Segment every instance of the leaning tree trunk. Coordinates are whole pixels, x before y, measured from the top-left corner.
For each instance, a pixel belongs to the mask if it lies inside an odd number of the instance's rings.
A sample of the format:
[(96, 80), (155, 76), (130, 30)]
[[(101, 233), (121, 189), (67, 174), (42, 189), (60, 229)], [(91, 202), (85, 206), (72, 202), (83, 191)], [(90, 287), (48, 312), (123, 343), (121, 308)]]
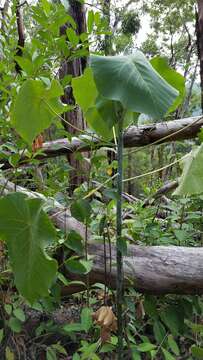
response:
[[(73, 191), (73, 190), (86, 180), (85, 174), (87, 174), (89, 166), (87, 162), (78, 160), (74, 154), (68, 154), (67, 156), (70, 166), (74, 169), (70, 171), (69, 187), (70, 195)], [(78, 106), (72, 111), (67, 112), (64, 116), (64, 120), (63, 124), (65, 128), (70, 134), (74, 134), (78, 132), (75, 128), (83, 130), (87, 127), (81, 110)], [(83, 72), (86, 66), (87, 58), (77, 58), (72, 61), (66, 60), (62, 64), (59, 73), (60, 78), (63, 78), (67, 75), (71, 75), (74, 77), (80, 76)], [(86, 32), (86, 21), (84, 5), (78, 1), (70, 0), (69, 3), (70, 7), (69, 9), (69, 13), (73, 18), (77, 26), (77, 31), (78, 35), (82, 33)], [(73, 96), (72, 88), (68, 87), (65, 91), (62, 101), (66, 104), (72, 105), (76, 103)], [(68, 25), (61, 27), (61, 35), (65, 34), (66, 29)], [(71, 123), (74, 127), (70, 126)]]
[(197, 41), (197, 45), (198, 55), (200, 63), (200, 74), (201, 92), (201, 100), (202, 114), (203, 112), (203, 0), (198, 0), (197, 5), (198, 3), (198, 9), (196, 15), (196, 29)]

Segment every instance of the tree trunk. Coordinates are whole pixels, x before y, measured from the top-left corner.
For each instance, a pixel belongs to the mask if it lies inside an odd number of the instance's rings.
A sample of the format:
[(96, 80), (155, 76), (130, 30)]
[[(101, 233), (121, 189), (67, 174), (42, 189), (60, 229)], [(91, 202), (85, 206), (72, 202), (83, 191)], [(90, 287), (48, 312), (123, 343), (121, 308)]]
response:
[[(70, 166), (74, 169), (69, 172), (69, 191), (72, 195), (73, 190), (86, 180), (89, 167), (88, 163), (83, 160), (78, 160), (74, 154), (68, 153), (67, 156)], [(63, 124), (68, 133), (73, 134), (77, 133), (76, 128), (83, 130), (87, 127), (84, 119), (82, 113), (81, 109), (77, 107), (77, 108), (64, 114), (64, 120)], [(72, 75), (73, 77), (77, 77), (81, 75), (85, 69), (87, 60), (84, 58), (79, 58), (72, 61), (66, 60), (62, 63), (59, 73), (59, 77), (62, 79), (67, 75)], [(70, 6), (69, 13), (74, 20), (77, 26), (77, 32), (79, 36), (82, 33), (86, 32), (86, 21), (84, 5), (78, 1), (70, 0), (69, 3)], [(62, 101), (66, 104), (71, 105), (75, 104), (75, 102), (71, 86), (66, 88), (64, 96), (62, 97)], [(64, 34), (67, 26), (63, 26), (61, 29), (61, 34)], [(75, 128), (73, 128), (71, 125), (72, 124)]]
[(198, 0), (197, 4), (198, 6), (198, 10), (196, 16), (196, 27), (197, 43), (198, 55), (200, 63), (200, 77), (201, 95), (201, 100), (202, 114), (203, 112), (203, 0)]

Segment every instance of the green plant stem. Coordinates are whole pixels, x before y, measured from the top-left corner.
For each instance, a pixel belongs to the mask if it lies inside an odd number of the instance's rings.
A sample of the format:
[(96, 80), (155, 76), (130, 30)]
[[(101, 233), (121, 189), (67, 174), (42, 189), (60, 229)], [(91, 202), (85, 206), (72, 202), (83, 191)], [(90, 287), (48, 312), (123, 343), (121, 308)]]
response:
[(118, 122), (118, 146), (117, 153), (118, 165), (117, 188), (118, 195), (117, 202), (117, 260), (117, 308), (118, 330), (118, 348), (117, 346), (118, 354), (118, 359), (122, 360), (123, 358), (123, 300), (123, 264), (122, 253), (120, 249), (120, 244), (122, 233), (122, 191), (123, 169), (122, 165), (123, 147), (123, 120), (121, 117)]

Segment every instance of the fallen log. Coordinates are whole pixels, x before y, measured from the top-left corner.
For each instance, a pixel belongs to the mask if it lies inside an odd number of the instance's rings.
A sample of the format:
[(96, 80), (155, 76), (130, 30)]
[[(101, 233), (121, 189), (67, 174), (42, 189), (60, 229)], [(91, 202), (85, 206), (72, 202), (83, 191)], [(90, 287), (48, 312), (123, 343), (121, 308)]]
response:
[[(189, 247), (163, 246), (141, 246), (129, 245), (127, 254), (124, 258), (124, 264), (125, 286), (133, 286), (136, 290), (144, 293), (159, 294), (167, 294), (171, 293), (178, 294), (203, 294), (203, 248), (199, 247), (193, 248)], [(72, 229), (79, 232), (85, 238), (85, 226), (71, 216), (69, 210), (65, 209), (57, 202), (53, 199), (46, 199), (42, 194), (36, 193), (15, 185), (4, 178), (0, 178), (0, 188), (4, 194), (16, 190), (24, 193), (30, 197), (39, 197), (43, 199), (51, 218), (56, 226), (64, 231), (68, 231)], [(116, 288), (116, 250), (114, 245), (112, 245), (111, 254), (111, 259), (107, 248), (107, 255), (105, 260), (104, 257), (103, 243), (91, 243), (90, 234), (88, 234), (89, 239), (88, 252), (93, 260), (93, 266), (89, 276), (90, 284), (98, 283), (104, 283), (112, 288)], [(65, 292), (69, 294), (83, 290), (84, 287), (73, 284), (65, 288)], [(86, 278), (72, 273), (67, 273), (69, 278), (73, 280), (83, 280)], [(114, 264), (110, 272), (110, 263)], [(105, 275), (105, 261), (107, 271)]]
[[(203, 294), (203, 248), (197, 247), (198, 248), (169, 246), (138, 246), (130, 245), (126, 256), (124, 256), (124, 266), (125, 286), (133, 286), (136, 290), (144, 293), (159, 294), (167, 294), (171, 293), (178, 294)], [(108, 253), (106, 258), (107, 270), (107, 277), (105, 280), (103, 245), (95, 244), (89, 245), (89, 254), (93, 254), (94, 263), (93, 268), (90, 274), (90, 283), (99, 282), (109, 284), (112, 288), (116, 288), (116, 269), (114, 266), (110, 276), (109, 269), (110, 258)], [(112, 263), (115, 263), (116, 255), (116, 250), (114, 246), (112, 249)]]
[[(203, 124), (203, 116), (198, 116), (165, 122), (148, 125), (138, 126), (130, 126), (124, 133), (124, 147), (128, 148), (135, 147), (139, 147), (155, 143), (158, 144), (166, 142), (188, 139), (196, 137)], [(42, 149), (42, 153), (34, 157), (40, 160), (45, 160), (48, 158), (69, 154), (78, 151), (83, 152), (90, 151), (94, 148), (100, 148), (104, 146), (114, 146), (114, 144), (106, 144), (93, 135), (83, 135), (77, 138), (73, 138), (71, 142), (67, 138), (63, 139), (60, 139), (44, 143)], [(20, 164), (27, 164), (30, 160), (23, 155)], [(6, 169), (11, 167), (10, 162), (5, 161), (1, 169)]]
[[(130, 126), (124, 133), (124, 146), (127, 148), (135, 147), (139, 147), (151, 144), (155, 142), (159, 142), (160, 143), (174, 141), (187, 139), (196, 137), (199, 131), (203, 125), (203, 119), (202, 115), (197, 117), (193, 117), (148, 125), (138, 126)], [(43, 145), (43, 150), (47, 157), (53, 157), (77, 151), (84, 151), (91, 150), (91, 146), (94, 145), (100, 147), (105, 146), (98, 139), (90, 136), (81, 136), (80, 138), (76, 138), (69, 142), (68, 139), (61, 139), (49, 142), (45, 142)]]

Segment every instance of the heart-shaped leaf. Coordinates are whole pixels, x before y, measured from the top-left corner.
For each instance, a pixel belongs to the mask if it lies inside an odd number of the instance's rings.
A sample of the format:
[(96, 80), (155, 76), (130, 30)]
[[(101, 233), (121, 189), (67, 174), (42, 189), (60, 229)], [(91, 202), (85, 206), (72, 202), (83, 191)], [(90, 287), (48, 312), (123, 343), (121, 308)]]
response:
[(45, 246), (56, 240), (56, 233), (54, 228), (48, 217), (42, 209), (42, 201), (39, 199), (27, 199), (21, 192), (8, 195), (0, 200), (0, 235), (1, 239), (5, 240), (8, 246), (8, 250), (11, 263), (14, 273), (16, 287), (26, 299), (32, 303), (41, 297), (48, 295), (48, 290), (56, 274), (57, 264), (56, 260), (50, 258), (45, 252)]
[(130, 110), (134, 112), (145, 113), (158, 119), (163, 116), (174, 102), (179, 93), (159, 75), (141, 52), (137, 51), (134, 55), (124, 56), (91, 56), (91, 66), (93, 70), (94, 78), (98, 91), (102, 96), (108, 99), (120, 102), (126, 110)]
[(55, 80), (52, 81), (50, 88), (47, 88), (44, 83), (40, 80), (29, 80), (31, 79), (25, 81), (19, 91), (14, 105), (12, 119), (12, 123), (16, 130), (22, 137), (27, 143), (31, 144), (38, 134), (50, 126), (53, 121), (57, 116), (57, 114), (60, 114), (64, 112), (66, 107), (60, 102), (59, 97), (63, 94), (63, 90), (58, 82)]
[(179, 91), (179, 95), (175, 100), (171, 107), (169, 108), (168, 112), (172, 112), (176, 110), (179, 104), (180, 105), (181, 104), (184, 98), (185, 94), (185, 78), (179, 73), (170, 67), (169, 66), (166, 59), (165, 59), (158, 56), (154, 58), (150, 61), (150, 62), (155, 70), (172, 86), (177, 90)]

